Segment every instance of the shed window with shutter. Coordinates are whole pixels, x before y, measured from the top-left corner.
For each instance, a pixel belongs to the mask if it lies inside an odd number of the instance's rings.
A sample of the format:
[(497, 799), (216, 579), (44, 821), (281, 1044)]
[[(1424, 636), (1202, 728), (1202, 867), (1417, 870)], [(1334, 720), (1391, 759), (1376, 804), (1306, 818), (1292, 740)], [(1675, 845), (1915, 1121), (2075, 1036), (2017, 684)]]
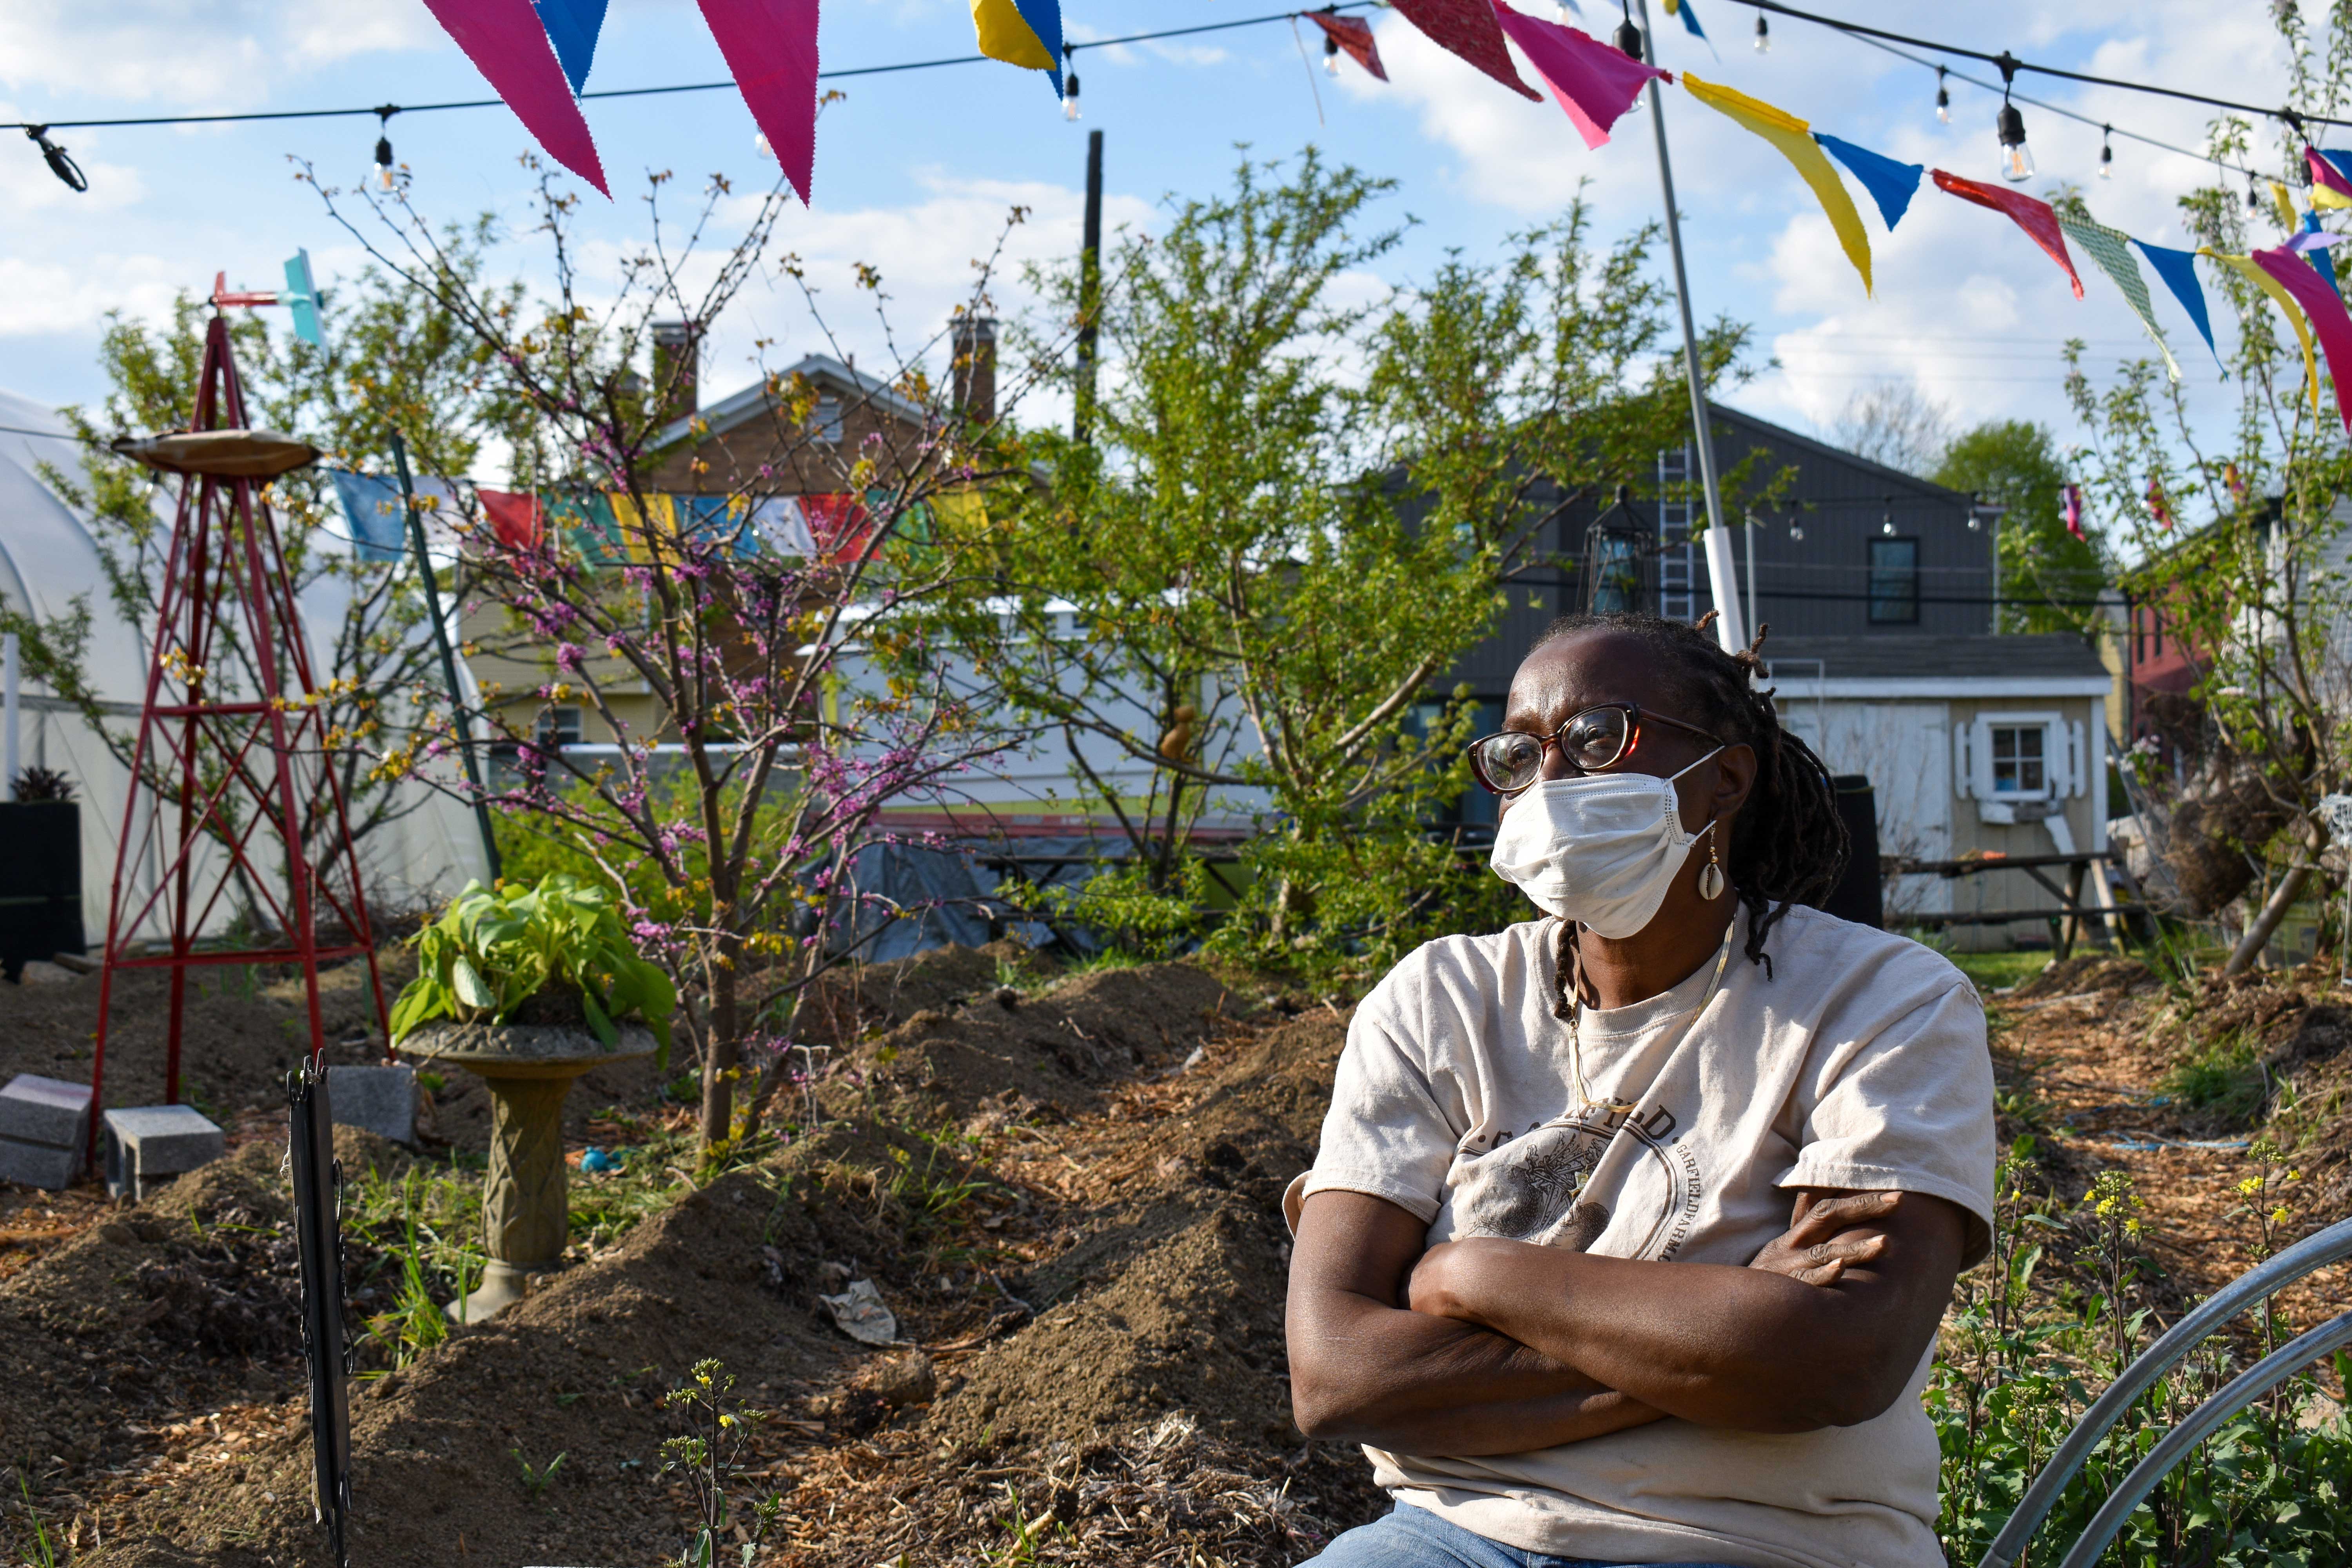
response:
[(1990, 736), (1990, 758), (1994, 795), (2041, 795), (2048, 789), (2044, 750), (2048, 730), (2042, 725), (1993, 725)]

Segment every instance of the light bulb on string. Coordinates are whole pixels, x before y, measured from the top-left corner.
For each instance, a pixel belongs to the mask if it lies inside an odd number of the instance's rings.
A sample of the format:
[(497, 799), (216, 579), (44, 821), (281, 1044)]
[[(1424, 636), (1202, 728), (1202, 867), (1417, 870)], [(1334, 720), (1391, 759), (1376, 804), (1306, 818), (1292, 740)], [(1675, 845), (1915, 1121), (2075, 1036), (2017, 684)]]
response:
[(1555, 18), (1559, 25), (1566, 26), (1581, 20), (1581, 11), (1573, 0), (1557, 0), (1555, 6)]
[(2262, 205), (2257, 192), (2255, 176), (2250, 170), (2247, 176), (2247, 208), (2250, 213), (2260, 213)]
[(1756, 20), (1754, 37), (1754, 49), (1759, 54), (1769, 53), (1771, 46), (1769, 26), (1765, 14), (1759, 9)]
[(382, 191), (390, 192), (396, 188), (398, 179), (393, 148), (388, 137), (388, 121), (390, 117), (400, 111), (396, 106), (386, 105), (378, 108), (380, 132), (373, 155), (375, 177)]
[(2113, 170), (2113, 154), (2111, 142), (2112, 126), (2103, 126), (2103, 142), (2097, 172), (2097, 176), (2103, 180), (2111, 180)]
[(45, 124), (25, 126), (26, 136), (36, 142), (51, 172), (69, 188), (79, 193), (88, 191), (88, 180), (66, 149), (47, 136), (48, 127)]
[(1065, 81), (1064, 111), (1066, 120), (1074, 122), (1080, 119), (1079, 97), (1079, 79), (1074, 71), (1066, 74)]
[(1802, 542), (1804, 536), (1804, 532), (1801, 522), (1792, 516), (1789, 528), (1789, 538), (1793, 542)]
[(1948, 124), (1951, 123), (1950, 100), (1946, 81), (1947, 70), (1945, 67), (1937, 66), (1937, 84), (1935, 101), (1937, 117), (1940, 122)]
[(1338, 60), (1340, 50), (1337, 38), (1327, 34), (1324, 44), (1324, 68), (1327, 75), (1336, 79), (1340, 74)]
[(2015, 184), (2033, 178), (2035, 172), (2034, 160), (2026, 141), (2026, 132), (2022, 117), (2009, 97), (2018, 63), (2005, 49), (1996, 62), (2002, 74), (2003, 101), (1996, 121), (1997, 139), (2000, 147), (2000, 176)]
[(1629, 4), (1624, 6), (1623, 19), (1614, 33), (1612, 41), (1618, 49), (1633, 60), (1641, 61), (1644, 60), (1644, 42), (1641, 28), (1631, 20)]

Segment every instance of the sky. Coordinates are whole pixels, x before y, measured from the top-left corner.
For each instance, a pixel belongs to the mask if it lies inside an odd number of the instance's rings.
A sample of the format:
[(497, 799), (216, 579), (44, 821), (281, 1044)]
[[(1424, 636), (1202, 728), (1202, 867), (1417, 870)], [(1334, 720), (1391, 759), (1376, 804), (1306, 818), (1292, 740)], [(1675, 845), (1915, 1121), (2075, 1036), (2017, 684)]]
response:
[[(1333, 79), (1307, 27), (1311, 70), (1288, 23), (1077, 53), (1083, 119), (1069, 124), (1044, 74), (991, 62), (845, 79), (820, 119), (813, 205), (783, 215), (776, 243), (802, 258), (841, 348), (882, 357), (883, 331), (850, 275), (858, 261), (878, 268), (898, 339), (936, 335), (1000, 238), (1013, 261), (1068, 257), (1078, 247), (1087, 131), (1106, 132), (1107, 226), (1152, 227), (1173, 198), (1219, 191), (1238, 157), (1292, 158), (1307, 146), (1397, 184), (1381, 214), (1412, 229), (1369, 285), (1412, 282), (1455, 248), (1477, 258), (1585, 193), (1604, 238), (1661, 216), (1657, 157), (1646, 110), (1626, 117), (1610, 145), (1588, 151), (1556, 106), (1517, 99), (1383, 10), (1370, 13), (1391, 81), (1376, 82), (1346, 60)], [(1777, 152), (1675, 89), (1664, 99), (1696, 312), (1752, 322), (1768, 370), (1726, 400), (1803, 431), (1825, 431), (1857, 389), (1907, 383), (1964, 423), (2035, 417), (2072, 439), (2059, 355), (2066, 338), (2083, 337), (2102, 378), (2147, 344), (2115, 289), (2079, 255), (2087, 300), (2008, 221), (1924, 186), (1893, 236), (1856, 188), (1876, 255), (1876, 298), (1866, 297), (1812, 197)], [(224, 270), (233, 286), (275, 287), (283, 258), (306, 247), (323, 283), (365, 261), (295, 172), (305, 160), (331, 184), (364, 177), (379, 127), (373, 116), (223, 126), (58, 130), (91, 187), (75, 195), (13, 133), (0, 147), (0, 389), (51, 405), (95, 400), (104, 390), (95, 352), (109, 312), (152, 317)], [(492, 96), (419, 0), (9, 0), (0, 10), (0, 119), (37, 121), (369, 105)], [(1661, 64), (1735, 87), (1883, 153), (1994, 181), (1996, 96), (1954, 80), (1950, 125), (1934, 116), (1935, 73), (1824, 28), (1775, 17), (1769, 53), (1751, 48), (1756, 11), (1724, 0), (1695, 0), (1721, 58), (1659, 13)], [(2284, 52), (2260, 0), (1940, 4), (1820, 0), (1822, 8), (1880, 26), (2089, 71), (2269, 102), (2283, 96)], [(740, 98), (729, 90), (588, 103), (614, 201), (584, 192), (579, 222), (592, 286), (647, 235), (645, 174), (673, 170), (665, 211), (713, 172), (747, 192), (774, 182)], [(545, 243), (530, 233), (530, 137), (508, 110), (496, 109), (394, 116), (387, 128), (419, 211), (439, 222), (491, 214), (502, 237), (493, 268), (539, 284), (549, 277)], [(2096, 179), (2100, 131), (2026, 108), (2037, 195), (2074, 183), (2102, 221), (2158, 244), (2186, 244), (2174, 204), (2210, 166), (2117, 137), (2111, 181)], [(590, 89), (721, 80), (724, 64), (689, 0), (613, 0)], [(966, 0), (826, 0), (819, 42), (828, 69), (969, 54), (973, 39)], [(747, 288), (705, 364), (706, 401), (751, 382), (759, 339), (787, 360), (826, 346), (793, 287), (771, 271)], [(2207, 110), (2165, 99), (2027, 77), (2019, 90), (2185, 148), (2202, 144)], [(1262, 14), (1265, 0), (1064, 0), (1066, 29), (1077, 41)], [(2160, 287), (2158, 301), (2196, 406), (2224, 409), (2216, 366)], [(1605, 36), (1618, 18), (1604, 0), (1580, 0), (1589, 30)], [(995, 298), (1006, 315), (1024, 303), (1010, 279)], [(721, 207), (722, 229), (750, 205), (741, 196)]]

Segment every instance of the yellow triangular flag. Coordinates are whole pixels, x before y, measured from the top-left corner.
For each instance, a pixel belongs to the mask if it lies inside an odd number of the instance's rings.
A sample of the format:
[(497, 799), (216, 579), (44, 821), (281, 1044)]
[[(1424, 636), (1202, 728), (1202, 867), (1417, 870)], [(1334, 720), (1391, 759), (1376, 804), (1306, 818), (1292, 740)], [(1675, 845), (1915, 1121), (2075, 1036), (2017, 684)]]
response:
[(1734, 89), (1705, 82), (1685, 70), (1680, 81), (1694, 96), (1776, 147), (1787, 157), (1817, 195), (1845, 253), (1862, 279), (1867, 294), (1873, 290), (1871, 250), (1860, 216), (1830, 162), (1811, 135), (1808, 122)]
[(2273, 181), (2268, 183), (2283, 227), (2290, 237), (2302, 231), (2291, 191), (2282, 183)]
[(2250, 279), (2283, 309), (2298, 338), (2306, 366), (2309, 392), (2315, 414), (2320, 410), (2320, 384), (2313, 334), (2302, 310), (2284, 288), (2248, 256), (2229, 255), (2201, 247), (2198, 253), (2230, 266)]

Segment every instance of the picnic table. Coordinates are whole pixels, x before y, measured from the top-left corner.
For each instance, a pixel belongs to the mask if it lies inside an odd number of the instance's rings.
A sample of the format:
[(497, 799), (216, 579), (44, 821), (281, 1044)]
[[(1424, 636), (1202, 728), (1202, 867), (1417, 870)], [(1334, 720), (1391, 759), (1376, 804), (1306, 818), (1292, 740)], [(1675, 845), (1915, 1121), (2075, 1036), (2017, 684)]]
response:
[[(2030, 920), (2046, 920), (2051, 927), (2054, 960), (2064, 961), (2081, 938), (2084, 920), (2095, 916), (2112, 921), (2149, 912), (2147, 904), (2132, 901), (2085, 905), (2083, 895), (2085, 879), (2092, 866), (2118, 864), (2118, 858), (2109, 851), (2086, 851), (2066, 854), (2009, 856), (1994, 854), (1939, 861), (1892, 856), (1885, 864), (1888, 874), (1929, 875), (1953, 879), (2000, 871), (2021, 871), (2058, 898), (2062, 908), (1915, 913), (1902, 917), (1905, 923), (1932, 929), (1963, 925), (2003, 924)], [(2047, 873), (2059, 866), (2069, 868), (2064, 887)]]

